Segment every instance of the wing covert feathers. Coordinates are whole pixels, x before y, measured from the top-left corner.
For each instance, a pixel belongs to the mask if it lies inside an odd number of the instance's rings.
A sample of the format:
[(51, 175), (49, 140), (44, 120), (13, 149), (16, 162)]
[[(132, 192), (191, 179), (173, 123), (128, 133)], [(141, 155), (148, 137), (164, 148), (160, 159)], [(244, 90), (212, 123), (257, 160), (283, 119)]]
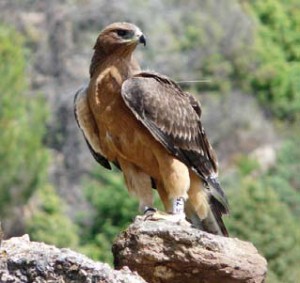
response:
[(104, 167), (108, 169), (112, 169), (107, 159), (103, 155), (100, 147), (99, 140), (98, 129), (91, 113), (90, 110), (87, 99), (87, 87), (83, 86), (76, 92), (74, 100), (74, 112), (77, 123), (83, 134), (89, 149), (96, 161)]
[(210, 176), (217, 174), (217, 162), (213, 151), (208, 141), (200, 120), (201, 113), (201, 109), (200, 105), (194, 97), (190, 94), (182, 91), (176, 83), (165, 77), (155, 73), (150, 73), (142, 72), (125, 81), (122, 86), (122, 96), (126, 104), (133, 113), (137, 119), (141, 121), (154, 137), (160, 142), (173, 154), (180, 160), (195, 171), (201, 178), (205, 180)]

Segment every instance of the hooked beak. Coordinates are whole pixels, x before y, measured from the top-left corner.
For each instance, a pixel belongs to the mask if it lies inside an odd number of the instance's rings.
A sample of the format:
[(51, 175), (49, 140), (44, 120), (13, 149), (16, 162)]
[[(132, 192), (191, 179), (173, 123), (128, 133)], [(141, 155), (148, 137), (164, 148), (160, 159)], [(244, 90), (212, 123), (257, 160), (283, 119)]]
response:
[(142, 45), (146, 46), (146, 38), (142, 33), (141, 36), (139, 38), (139, 43), (144, 44)]

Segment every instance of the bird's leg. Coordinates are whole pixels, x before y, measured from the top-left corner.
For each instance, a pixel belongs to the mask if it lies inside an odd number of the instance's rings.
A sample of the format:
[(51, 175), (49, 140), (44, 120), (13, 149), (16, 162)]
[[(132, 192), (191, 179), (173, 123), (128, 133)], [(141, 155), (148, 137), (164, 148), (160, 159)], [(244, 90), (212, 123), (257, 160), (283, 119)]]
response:
[(150, 177), (146, 174), (139, 168), (126, 160), (120, 158), (118, 161), (123, 171), (125, 180), (129, 193), (137, 197), (139, 201), (139, 210), (142, 214), (146, 214), (153, 213), (157, 210), (153, 208), (153, 192), (152, 187), (153, 185)]
[(156, 181), (156, 187), (160, 197), (164, 205), (165, 209), (168, 213), (157, 211), (145, 218), (151, 220), (166, 220), (177, 223), (190, 225), (185, 219), (184, 205), (185, 201), (188, 197), (187, 193), (190, 185), (189, 171), (187, 167), (181, 162), (168, 154), (161, 153), (163, 155), (158, 155), (158, 159), (159, 163), (161, 179)]
[(190, 226), (190, 223), (185, 219), (186, 217), (184, 210), (184, 198), (182, 197), (178, 197), (171, 200), (172, 206), (171, 211), (168, 213), (156, 210), (157, 209), (149, 208), (145, 213), (144, 220), (150, 220), (154, 221), (165, 220), (179, 224), (185, 226)]

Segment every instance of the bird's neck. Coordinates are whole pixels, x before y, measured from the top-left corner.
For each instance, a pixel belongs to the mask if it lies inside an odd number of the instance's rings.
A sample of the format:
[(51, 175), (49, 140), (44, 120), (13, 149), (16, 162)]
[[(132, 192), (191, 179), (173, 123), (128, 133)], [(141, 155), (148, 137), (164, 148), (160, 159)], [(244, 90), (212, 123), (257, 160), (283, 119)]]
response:
[(120, 49), (112, 50), (110, 52), (100, 47), (98, 47), (94, 52), (91, 62), (90, 67), (90, 77), (92, 77), (96, 74), (98, 69), (103, 69), (109, 66), (115, 65), (116, 67), (121, 66), (126, 66), (130, 68), (131, 69), (125, 70), (123, 70), (125, 75), (126, 74), (131, 75), (140, 69), (133, 56), (132, 53), (133, 50), (124, 50)]

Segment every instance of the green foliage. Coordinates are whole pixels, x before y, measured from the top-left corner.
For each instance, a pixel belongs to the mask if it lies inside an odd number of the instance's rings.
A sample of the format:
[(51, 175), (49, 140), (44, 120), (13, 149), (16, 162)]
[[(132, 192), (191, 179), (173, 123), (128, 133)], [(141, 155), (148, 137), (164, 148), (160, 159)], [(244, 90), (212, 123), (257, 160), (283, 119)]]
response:
[(246, 76), (254, 93), (266, 108), (270, 109), (277, 117), (283, 119), (294, 120), (296, 115), (300, 110), (300, 85), (299, 81), (300, 71), (300, 8), (298, 2), (293, 0), (282, 2), (274, 0), (261, 1), (257, 0), (247, 2), (246, 8), (256, 24), (256, 31), (254, 48), (252, 56), (254, 72), (249, 72)]
[(280, 201), (278, 195), (273, 189), (258, 181), (251, 178), (245, 178), (240, 182), (232, 186), (229, 196), (231, 207), (231, 215), (226, 220), (230, 232), (232, 236), (236, 236), (242, 239), (251, 241), (268, 260), (269, 276), (269, 282), (275, 283), (276, 282), (296, 282), (299, 275), (298, 268), (298, 263), (300, 260), (300, 228), (297, 219), (292, 214), (286, 205)]
[(35, 200), (38, 204), (31, 212), (31, 216), (25, 224), (25, 229), (30, 235), (32, 239), (42, 241), (60, 246), (76, 246), (78, 240), (77, 231), (72, 223), (64, 214), (62, 202), (56, 194), (52, 187), (48, 186), (47, 177), (48, 153), (42, 143), (45, 132), (45, 123), (47, 112), (44, 99), (26, 94), (27, 88), (25, 77), (25, 57), (22, 39), (18, 33), (10, 28), (0, 25), (0, 76), (1, 80), (0, 87), (0, 125), (1, 129), (0, 144), (0, 212), (2, 216), (8, 215), (10, 209), (17, 206), (25, 205), (32, 195), (35, 195), (31, 203)]
[(298, 135), (295, 136), (284, 142), (282, 147), (278, 154), (277, 165), (268, 172), (264, 177), (264, 182), (269, 186), (273, 188), (278, 194), (283, 202), (286, 203), (294, 215), (299, 218), (300, 216), (300, 175), (299, 177), (300, 165), (299, 161), (300, 159), (300, 149), (299, 145), (300, 139)]
[(276, 172), (278, 170), (272, 170), (268, 175), (263, 178), (263, 182), (268, 186), (274, 189), (274, 190), (278, 195), (279, 196), (281, 201), (287, 205), (294, 216), (299, 218), (300, 216), (300, 196), (299, 191), (295, 190), (295, 188), (286, 180), (284, 176), (280, 175)]
[(294, 137), (292, 137), (284, 143), (278, 155), (278, 163), (281, 166), (277, 166), (275, 171), (274, 173), (281, 176), (286, 180), (295, 188), (300, 192), (300, 178), (299, 174), (300, 170), (300, 162), (299, 164), (300, 156), (300, 149), (299, 145), (300, 141), (300, 137), (297, 135)]
[(65, 207), (63, 201), (59, 197), (51, 186), (47, 186), (39, 189), (31, 200), (33, 208), (31, 212), (32, 215), (26, 220), (26, 229), (32, 240), (45, 242), (49, 244), (53, 244), (59, 247), (68, 247), (77, 248), (79, 240), (77, 228), (65, 214)]
[(94, 182), (88, 182), (86, 185), (86, 190), (87, 198), (95, 210), (95, 213), (92, 220), (92, 226), (83, 229), (81, 237), (82, 241), (81, 245), (82, 245), (81, 251), (85, 253), (92, 258), (112, 263), (111, 247), (114, 237), (130, 224), (138, 212), (138, 201), (129, 196), (120, 172), (110, 172), (105, 170), (105, 172), (94, 175), (95, 178)]
[[(102, 170), (97, 167), (97, 173), (93, 174), (93, 181), (88, 180), (85, 185), (87, 198), (94, 209), (94, 214), (91, 221), (92, 225), (89, 226), (79, 222), (79, 227), (81, 227), (80, 237), (81, 241), (80, 246), (80, 251), (94, 259), (104, 261), (112, 264), (111, 246), (115, 237), (132, 222), (135, 216), (139, 214), (138, 207), (138, 203), (137, 199), (129, 194), (125, 185), (121, 172), (116, 170), (112, 171)], [(157, 197), (155, 200), (155, 207), (162, 210), (162, 205)]]
[(33, 97), (29, 97), (26, 93), (27, 88), (24, 75), (25, 67), (25, 60), (22, 39), (13, 29), (0, 25), (0, 76), (1, 80), (0, 87), (0, 126), (1, 130), (0, 143), (0, 213), (3, 214), (10, 206), (24, 204), (36, 188), (45, 181), (48, 155), (46, 150), (42, 147), (42, 140), (45, 128), (44, 124), (47, 112), (44, 105), (44, 101), (40, 98)]
[(231, 209), (231, 216), (225, 219), (232, 236), (251, 241), (267, 259), (269, 268), (268, 281), (272, 283), (289, 282), (296, 282), (300, 275), (298, 265), (300, 258), (300, 227), (299, 223), (300, 209), (299, 180), (298, 176), (300, 151), (299, 144), (299, 138), (296, 134), (295, 137), (284, 142), (282, 147), (278, 153), (278, 161), (276, 165), (267, 172), (260, 176), (260, 179), (254, 179), (251, 175), (257, 168), (257, 166), (252, 166), (252, 162), (246, 157), (240, 158), (238, 163), (239, 167), (237, 173), (226, 181), (226, 187), (230, 188), (229, 193), (229, 197)]
[(248, 157), (248, 156), (243, 155), (239, 157), (236, 163), (238, 167), (238, 169), (242, 176), (246, 176), (248, 175), (256, 169), (260, 168), (259, 167), (259, 165), (256, 160)]

